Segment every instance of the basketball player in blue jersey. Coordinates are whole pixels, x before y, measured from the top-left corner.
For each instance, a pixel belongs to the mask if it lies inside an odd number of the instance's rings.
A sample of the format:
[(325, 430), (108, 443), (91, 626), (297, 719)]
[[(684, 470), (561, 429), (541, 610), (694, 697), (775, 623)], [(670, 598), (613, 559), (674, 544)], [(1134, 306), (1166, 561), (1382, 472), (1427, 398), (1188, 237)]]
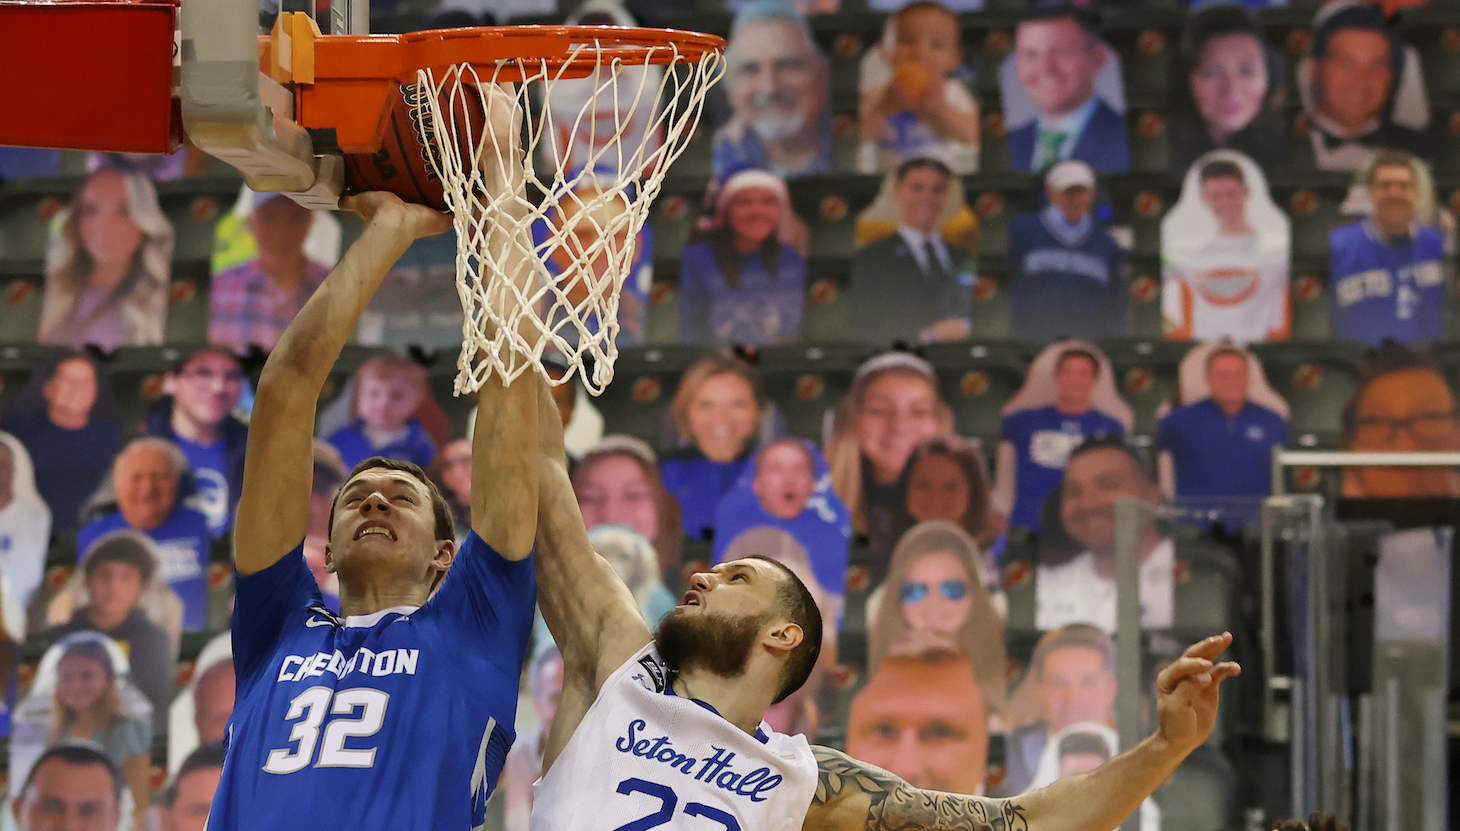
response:
[(540, 388), (539, 427), (544, 452), (538, 527), (539, 603), (564, 659), (564, 684), (544, 755), (530, 826), (531, 831), (878, 831), (1031, 831), (1109, 831), (1117, 826), (1211, 733), (1221, 681), (1241, 671), (1232, 663), (1214, 661), (1232, 641), (1228, 633), (1199, 642), (1158, 676), (1159, 730), (1140, 744), (1093, 771), (1008, 800), (926, 791), (833, 749), (809, 746), (804, 737), (775, 734), (762, 721), (767, 708), (802, 686), (817, 658), (823, 625), (810, 594), (790, 570), (768, 559), (730, 561), (691, 578), (692, 589), (651, 635), (628, 590), (589, 545), (564, 465), (560, 422), (544, 384)]
[[(224, 769), (207, 825), (213, 831), (269, 831), (273, 829), (389, 829), (393, 831), (466, 831), (479, 827), (513, 735), (519, 676), (532, 623), (535, 588), (532, 554), (537, 513), (539, 456), (535, 446), (537, 387), (521, 382), (509, 388), (489, 380), (481, 393), (475, 429), (472, 530), (458, 549), (450, 509), (431, 480), (414, 464), (375, 457), (359, 464), (341, 487), (332, 508), (326, 566), (340, 577), (340, 616), (328, 612), (301, 552), (309, 513), (316, 403), (333, 365), (385, 274), (415, 239), (449, 230), (451, 218), (387, 194), (367, 193), (341, 201), (367, 221), (363, 233), (299, 313), (269, 357), (258, 385), (235, 530), (236, 598), (232, 635), (238, 699), (228, 728)], [(508, 427), (528, 445), (498, 443)]]

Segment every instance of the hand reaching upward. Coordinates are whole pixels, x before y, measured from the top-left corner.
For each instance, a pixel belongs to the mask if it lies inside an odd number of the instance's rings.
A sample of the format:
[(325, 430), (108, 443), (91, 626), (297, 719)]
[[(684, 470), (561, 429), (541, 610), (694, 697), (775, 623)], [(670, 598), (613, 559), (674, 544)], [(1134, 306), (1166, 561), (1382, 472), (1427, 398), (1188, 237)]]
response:
[(1180, 658), (1162, 670), (1157, 679), (1159, 734), (1171, 748), (1185, 754), (1204, 743), (1212, 730), (1219, 700), (1219, 688), (1221, 681), (1241, 674), (1241, 667), (1233, 662), (1215, 663), (1215, 659), (1223, 653), (1232, 642), (1231, 633), (1210, 637), (1188, 647)]

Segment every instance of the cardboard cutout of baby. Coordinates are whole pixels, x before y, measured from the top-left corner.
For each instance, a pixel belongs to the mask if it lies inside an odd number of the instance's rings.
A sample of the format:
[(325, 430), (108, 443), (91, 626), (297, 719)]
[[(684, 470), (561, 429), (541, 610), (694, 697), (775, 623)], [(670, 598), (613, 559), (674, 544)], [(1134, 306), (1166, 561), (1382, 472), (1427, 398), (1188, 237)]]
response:
[(1172, 339), (1219, 340), (1225, 338), (1239, 344), (1288, 338), (1291, 319), (1289, 294), (1291, 230), (1290, 218), (1272, 201), (1263, 172), (1250, 157), (1232, 150), (1217, 150), (1201, 156), (1187, 172), (1180, 199), (1161, 222), (1163, 273), (1162, 309), (1165, 335)]
[(945, 6), (932, 0), (918, 0), (888, 18), (881, 41), (865, 54), (861, 63), (859, 120), (861, 133), (857, 170), (863, 173), (887, 172), (909, 158), (924, 157), (940, 160), (956, 173), (966, 174), (978, 172), (979, 109), (976, 101), (959, 76), (966, 74), (958, 17)]

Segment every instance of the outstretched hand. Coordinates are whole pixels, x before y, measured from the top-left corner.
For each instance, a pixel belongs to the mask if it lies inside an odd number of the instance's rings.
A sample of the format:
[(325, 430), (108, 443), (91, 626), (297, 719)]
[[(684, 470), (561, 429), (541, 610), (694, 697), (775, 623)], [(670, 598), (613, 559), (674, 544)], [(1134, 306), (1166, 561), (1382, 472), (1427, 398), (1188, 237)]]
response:
[(396, 225), (416, 239), (443, 233), (453, 227), (452, 215), (439, 212), (427, 206), (408, 203), (395, 194), (387, 192), (366, 192), (342, 197), (339, 203), (341, 209), (353, 212), (368, 222), (384, 219), (393, 220)]
[(1234, 662), (1214, 662), (1232, 643), (1231, 633), (1225, 633), (1207, 638), (1187, 648), (1181, 657), (1161, 671), (1157, 679), (1159, 734), (1171, 748), (1185, 754), (1205, 743), (1213, 727), (1219, 699), (1219, 688), (1221, 681), (1241, 674), (1241, 667)]

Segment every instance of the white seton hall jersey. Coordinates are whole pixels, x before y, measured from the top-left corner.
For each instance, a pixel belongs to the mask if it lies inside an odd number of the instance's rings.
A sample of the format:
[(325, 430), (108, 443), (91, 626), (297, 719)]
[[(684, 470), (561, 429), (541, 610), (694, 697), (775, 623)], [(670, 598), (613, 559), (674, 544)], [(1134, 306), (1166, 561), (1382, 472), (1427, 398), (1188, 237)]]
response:
[(228, 728), (224, 768), (208, 821), (210, 831), (385, 829), (392, 831), (469, 831), (484, 824), (486, 802), (497, 781), (512, 740), (519, 681), (536, 598), (533, 558), (509, 562), (471, 532), (436, 594), (420, 608), (401, 607), (343, 620), (328, 612), (299, 548), (262, 572), (237, 579), (232, 636), (238, 698)]
[(776, 734), (764, 722), (752, 737), (726, 720), (707, 704), (676, 696), (667, 684), (665, 668), (652, 642), (612, 674), (552, 767), (538, 782), (528, 831), (800, 831), (819, 779), (817, 764), (805, 737)]

